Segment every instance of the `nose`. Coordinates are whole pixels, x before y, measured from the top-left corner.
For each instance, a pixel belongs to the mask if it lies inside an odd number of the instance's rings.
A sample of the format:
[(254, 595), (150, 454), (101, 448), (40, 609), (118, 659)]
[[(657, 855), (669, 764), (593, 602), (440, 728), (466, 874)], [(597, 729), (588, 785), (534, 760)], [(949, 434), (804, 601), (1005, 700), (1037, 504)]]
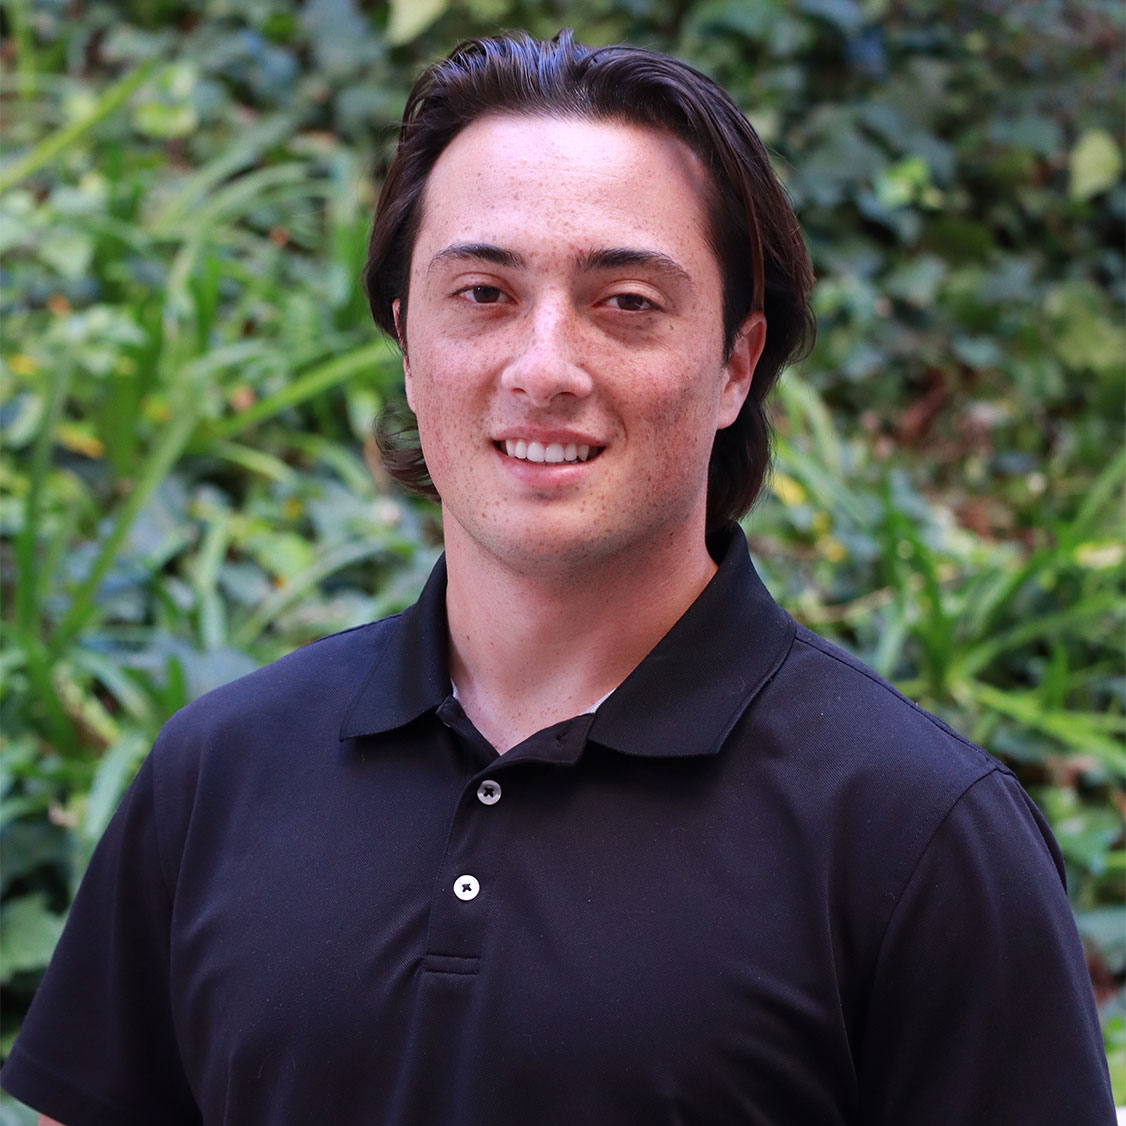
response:
[(526, 397), (528, 403), (537, 407), (549, 405), (560, 396), (585, 397), (593, 388), (590, 375), (582, 363), (580, 341), (581, 332), (576, 313), (564, 297), (540, 300), (528, 310), (513, 354), (505, 365), (501, 377), (501, 385), (504, 390)]

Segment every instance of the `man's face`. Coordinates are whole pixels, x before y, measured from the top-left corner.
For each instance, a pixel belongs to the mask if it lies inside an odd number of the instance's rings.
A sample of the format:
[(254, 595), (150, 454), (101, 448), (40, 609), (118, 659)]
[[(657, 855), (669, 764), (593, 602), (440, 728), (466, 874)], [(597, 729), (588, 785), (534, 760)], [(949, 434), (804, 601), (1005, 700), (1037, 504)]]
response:
[(410, 270), (404, 365), (408, 402), (416, 415), (426, 464), (442, 498), (447, 550), (479, 549), (506, 565), (526, 570), (622, 559), (674, 541), (702, 544), (708, 460), (716, 430), (733, 422), (747, 392), (763, 334), (756, 314), (727, 364), (723, 359), (721, 272), (707, 241), (704, 170), (687, 147), (667, 133), (614, 123), (496, 114), (469, 125), (448, 145), (429, 176)]

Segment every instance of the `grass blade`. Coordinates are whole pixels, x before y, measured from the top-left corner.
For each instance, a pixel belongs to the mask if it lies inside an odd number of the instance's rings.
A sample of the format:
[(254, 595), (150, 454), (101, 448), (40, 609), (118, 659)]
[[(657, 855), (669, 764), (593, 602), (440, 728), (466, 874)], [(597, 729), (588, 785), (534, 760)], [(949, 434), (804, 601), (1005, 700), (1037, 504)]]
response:
[(390, 357), (398, 357), (387, 340), (382, 340), (345, 355), (334, 358), (315, 367), (274, 394), (258, 402), (236, 415), (221, 421), (210, 428), (208, 436), (221, 440), (229, 439), (255, 424), (270, 418), (319, 394), (344, 381), (378, 366), (386, 366)]
[(197, 426), (200, 410), (199, 397), (188, 391), (178, 396), (172, 407), (170, 425), (159, 443), (149, 454), (143, 463), (134, 489), (118, 512), (111, 531), (102, 543), (91, 570), (75, 592), (67, 612), (51, 638), (50, 652), (57, 657), (69, 640), (82, 630), (91, 615), (98, 586), (108, 570), (142, 508), (188, 444)]
[(89, 112), (79, 119), (57, 130), (45, 138), (32, 150), (0, 172), (0, 194), (39, 170), (123, 105), (126, 100), (151, 77), (159, 60), (148, 60), (104, 91), (97, 99)]
[(38, 614), (38, 584), (44, 573), (36, 564), (36, 531), (39, 526), (39, 510), (44, 488), (49, 471), (55, 430), (67, 396), (74, 368), (72, 359), (68, 357), (54, 368), (50, 380), (47, 401), (33, 449), (22, 525), (16, 547), (17, 569), (17, 621), (30, 637), (36, 632), (34, 628)]

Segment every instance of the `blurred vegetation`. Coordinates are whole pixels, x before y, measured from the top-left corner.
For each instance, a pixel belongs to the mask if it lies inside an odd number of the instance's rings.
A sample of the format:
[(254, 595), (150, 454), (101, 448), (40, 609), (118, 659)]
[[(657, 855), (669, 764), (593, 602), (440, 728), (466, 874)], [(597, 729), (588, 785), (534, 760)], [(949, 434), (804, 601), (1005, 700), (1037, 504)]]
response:
[[(462, 37), (518, 26), (547, 36), (569, 23), (587, 43), (630, 41), (686, 57), (730, 89), (769, 145), (797, 205), (818, 270), (819, 345), (779, 391), (774, 488), (748, 523), (755, 557), (776, 595), (805, 623), (838, 641), (1014, 768), (1048, 816), (1067, 860), (1072, 900), (1089, 950), (1119, 1101), (1126, 1101), (1126, 886), (1123, 619), (1124, 354), (1123, 11), (1120, 2), (885, 0), (539, 0), (193, 0), (1, 0), (2, 91), (0, 513), (3, 594), (0, 969), (4, 1050), (11, 1043), (94, 841), (164, 718), (194, 696), (316, 636), (388, 613), (412, 601), (439, 549), (437, 511), (393, 492), (374, 461), (369, 424), (378, 405), (399, 390), (398, 356), (372, 329), (357, 282), (374, 195), (412, 75)], [(9, 1101), (0, 1120), (23, 1121)]]

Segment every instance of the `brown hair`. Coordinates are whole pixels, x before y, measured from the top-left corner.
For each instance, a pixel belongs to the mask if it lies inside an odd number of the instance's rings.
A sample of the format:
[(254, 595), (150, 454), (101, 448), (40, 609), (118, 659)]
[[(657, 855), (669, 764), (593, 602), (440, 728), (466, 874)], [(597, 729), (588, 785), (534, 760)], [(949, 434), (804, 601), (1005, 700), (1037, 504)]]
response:
[[(772, 169), (764, 145), (733, 101), (714, 81), (682, 62), (649, 50), (623, 46), (591, 48), (575, 43), (567, 29), (550, 41), (536, 40), (524, 33), (468, 41), (422, 73), (408, 96), (396, 151), (377, 204), (363, 281), (375, 323), (391, 336), (405, 340), (410, 259), (420, 225), (425, 183), (443, 150), (462, 129), (488, 113), (508, 113), (621, 122), (664, 130), (684, 141), (711, 174), (710, 243), (722, 270), (724, 289), (724, 355), (729, 358), (738, 330), (750, 312), (763, 311), (767, 324), (766, 342), (746, 401), (735, 423), (716, 434), (709, 466), (706, 521), (709, 530), (745, 515), (758, 495), (770, 462), (770, 430), (763, 403), (784, 365), (809, 353), (815, 326), (807, 300), (814, 276), (795, 213)], [(375, 429), (386, 469), (401, 484), (432, 497), (438, 496), (426, 469), (412, 413), (401, 402), (383, 409)], [(398, 332), (392, 310), (395, 299), (401, 303)]]

